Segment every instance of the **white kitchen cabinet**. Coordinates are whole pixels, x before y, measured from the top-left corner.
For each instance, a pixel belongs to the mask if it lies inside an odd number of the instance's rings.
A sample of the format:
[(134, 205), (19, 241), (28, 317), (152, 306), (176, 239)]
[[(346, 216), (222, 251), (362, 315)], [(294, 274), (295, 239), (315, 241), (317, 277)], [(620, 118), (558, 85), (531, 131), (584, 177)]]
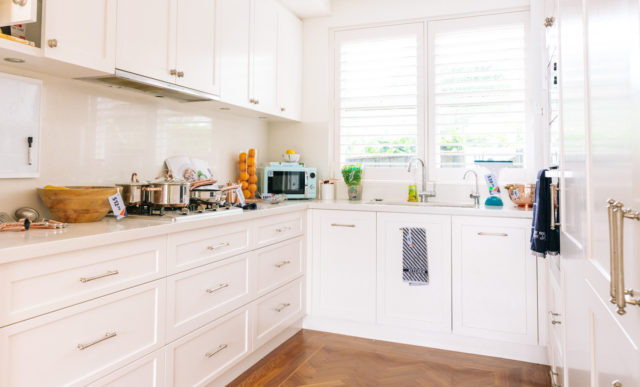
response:
[(167, 82), (175, 82), (176, 58), (176, 26), (177, 0), (118, 0), (117, 7), (117, 33), (116, 68)]
[(165, 367), (166, 349), (162, 348), (100, 379), (86, 386), (89, 387), (129, 387), (133, 386), (156, 387), (165, 387)]
[(37, 20), (37, 14), (38, 0), (27, 0), (23, 2), (17, 2), (13, 0), (0, 0), (0, 26), (8, 26), (18, 24), (24, 24), (34, 22)]
[(118, 5), (117, 46), (116, 67), (119, 69), (183, 86), (215, 95), (219, 94), (219, 62), (216, 29), (216, 2), (209, 0), (150, 0), (128, 1), (119, 0)]
[(295, 120), (301, 120), (301, 93), (302, 71), (302, 23), (297, 17), (284, 7), (280, 6), (278, 10), (278, 36), (277, 59), (277, 99), (279, 115), (288, 118)]
[(239, 106), (253, 109), (254, 105), (249, 100), (249, 66), (250, 44), (250, 30), (251, 0), (217, 0), (218, 14), (216, 32), (219, 38), (220, 48), (220, 96), (223, 101)]
[(277, 54), (278, 32), (278, 9), (274, 0), (253, 0), (251, 17), (252, 29), (250, 64), (250, 98), (255, 106), (254, 108), (261, 111), (274, 114), (280, 110), (277, 106)]
[[(382, 324), (451, 332), (451, 216), (433, 215), (379, 213), (377, 218), (378, 240), (377, 275), (378, 280), (377, 289), (377, 323)], [(426, 230), (429, 280), (426, 286), (412, 286), (403, 281), (403, 228), (422, 228)]]
[(452, 220), (452, 256), (453, 330), (455, 334), (526, 344), (536, 345), (538, 340), (536, 258), (531, 255), (528, 246), (530, 231), (530, 219), (511, 219), (480, 217), (456, 217)]
[(176, 65), (177, 75), (177, 84), (216, 95), (219, 95), (219, 59), (216, 32), (216, 0), (178, 0), (177, 25)]
[(97, 70), (106, 73), (114, 73), (116, 54), (116, 0), (86, 0), (82, 1), (66, 0), (47, 0), (43, 2), (44, 8), (44, 31), (42, 43), (45, 57), (51, 58), (62, 62)]
[(318, 210), (313, 213), (313, 303), (312, 307), (314, 315), (371, 323), (375, 321), (376, 279), (376, 214), (372, 212)]

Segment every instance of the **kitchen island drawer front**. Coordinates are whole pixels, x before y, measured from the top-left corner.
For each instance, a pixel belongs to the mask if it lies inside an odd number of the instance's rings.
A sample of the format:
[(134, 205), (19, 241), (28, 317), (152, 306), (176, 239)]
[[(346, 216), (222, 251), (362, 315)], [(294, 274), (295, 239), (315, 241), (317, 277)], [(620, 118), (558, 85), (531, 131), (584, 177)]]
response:
[(169, 355), (167, 385), (178, 387), (187, 386), (200, 386), (208, 384), (223, 372), (245, 357), (251, 350), (249, 336), (249, 308), (243, 308), (192, 333), (169, 345)]
[(257, 281), (258, 287), (257, 291), (259, 296), (263, 295), (302, 274), (303, 266), (302, 260), (304, 248), (303, 237), (298, 238), (261, 249), (257, 253), (258, 280)]
[(155, 237), (140, 240), (63, 253), (0, 265), (0, 326), (3, 326), (133, 286), (163, 277), (166, 272), (166, 237)]
[(110, 372), (161, 347), (164, 334), (163, 322), (165, 286), (164, 280), (158, 280), (30, 320), (0, 329), (0, 386), (56, 386), (77, 384), (94, 379)]
[(169, 341), (176, 339), (197, 328), (248, 302), (254, 293), (252, 287), (255, 282), (250, 277), (250, 254), (245, 254), (238, 257), (231, 258), (169, 277), (168, 282), (167, 337)]
[(175, 273), (216, 261), (247, 251), (250, 247), (250, 229), (248, 223), (233, 223), (225, 225), (183, 232), (169, 236), (169, 250), (168, 269), (169, 273)]
[(257, 305), (256, 330), (254, 344), (256, 349), (268, 341), (290, 325), (297, 319), (303, 316), (302, 315), (303, 283), (301, 278), (272, 293), (259, 300)]
[(263, 218), (255, 221), (256, 247), (261, 247), (285, 240), (303, 233), (305, 228), (305, 215), (302, 211), (293, 213)]
[(161, 387), (165, 387), (165, 349), (163, 348), (116, 371), (88, 385), (90, 387)]

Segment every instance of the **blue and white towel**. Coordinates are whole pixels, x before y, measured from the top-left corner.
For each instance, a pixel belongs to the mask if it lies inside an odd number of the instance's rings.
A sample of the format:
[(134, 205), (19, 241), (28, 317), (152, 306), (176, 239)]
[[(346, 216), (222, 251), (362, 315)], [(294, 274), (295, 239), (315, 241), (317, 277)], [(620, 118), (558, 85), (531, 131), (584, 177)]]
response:
[[(547, 169), (542, 169), (538, 173), (534, 203), (530, 243), (532, 253), (536, 256), (544, 258), (548, 255), (558, 255), (560, 251), (560, 232), (558, 227), (554, 230), (550, 229), (551, 215), (551, 193), (550, 184), (553, 182), (551, 178), (546, 177)], [(558, 203), (556, 196), (555, 202)], [(554, 214), (556, 213), (554, 208)]]
[(429, 281), (426, 230), (423, 228), (402, 228), (403, 234), (403, 281), (408, 283), (411, 286), (416, 286), (427, 285)]

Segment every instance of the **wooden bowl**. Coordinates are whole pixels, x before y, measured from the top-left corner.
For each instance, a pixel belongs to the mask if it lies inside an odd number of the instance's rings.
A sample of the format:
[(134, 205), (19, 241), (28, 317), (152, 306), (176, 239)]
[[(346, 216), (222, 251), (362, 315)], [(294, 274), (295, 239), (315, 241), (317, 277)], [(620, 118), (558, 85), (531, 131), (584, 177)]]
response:
[(78, 186), (73, 186), (66, 189), (60, 189), (38, 188), (37, 190), (40, 197), (49, 210), (54, 219), (62, 222), (75, 223), (93, 222), (102, 220), (111, 209), (108, 197), (119, 191), (116, 187)]

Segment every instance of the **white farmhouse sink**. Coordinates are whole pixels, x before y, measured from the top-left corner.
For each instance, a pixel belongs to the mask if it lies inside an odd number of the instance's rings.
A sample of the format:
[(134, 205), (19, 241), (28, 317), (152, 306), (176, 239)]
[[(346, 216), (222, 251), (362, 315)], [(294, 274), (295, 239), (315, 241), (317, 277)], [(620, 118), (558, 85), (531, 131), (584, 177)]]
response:
[(412, 202), (390, 201), (380, 201), (372, 200), (364, 204), (379, 205), (407, 206), (430, 207), (446, 207), (469, 208), (474, 208), (476, 204), (472, 203), (448, 202)]

